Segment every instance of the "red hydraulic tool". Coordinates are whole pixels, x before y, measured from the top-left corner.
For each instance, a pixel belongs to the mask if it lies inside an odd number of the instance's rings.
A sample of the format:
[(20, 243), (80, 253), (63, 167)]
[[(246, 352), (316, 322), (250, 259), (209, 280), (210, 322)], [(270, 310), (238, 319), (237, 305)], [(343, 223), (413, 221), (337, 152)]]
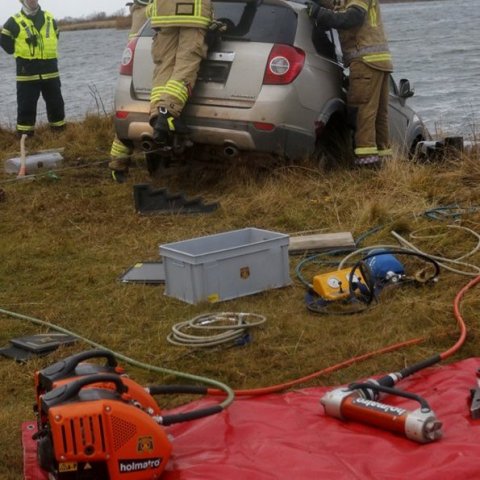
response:
[[(412, 440), (422, 443), (428, 443), (439, 439), (442, 435), (441, 429), (442, 425), (426, 401), (418, 395), (392, 388), (383, 387), (373, 381), (360, 384), (353, 384), (345, 388), (339, 388), (327, 393), (320, 401), (324, 408), (326, 414), (345, 420), (352, 420), (365, 423), (401, 434)], [(403, 408), (382, 403), (376, 400), (379, 396), (379, 392), (392, 394), (415, 400), (420, 403), (420, 408), (410, 411)]]
[[(427, 402), (420, 396), (394, 388), (397, 382), (425, 368), (432, 366), (456, 353), (464, 343), (466, 338), (466, 326), (459, 309), (460, 301), (465, 293), (480, 282), (480, 275), (462, 288), (457, 294), (454, 301), (454, 313), (460, 331), (460, 335), (455, 344), (445, 351), (393, 373), (388, 374), (377, 380), (369, 380), (365, 383), (359, 384), (353, 384), (345, 388), (339, 388), (325, 394), (320, 401), (328, 415), (345, 420), (355, 420), (403, 434), (408, 438), (421, 443), (427, 443), (440, 439), (442, 435), (442, 424), (437, 418)], [(396, 395), (415, 400), (420, 403), (420, 408), (412, 411), (378, 402), (381, 393)], [(471, 415), (478, 407), (475, 396), (473, 395)]]

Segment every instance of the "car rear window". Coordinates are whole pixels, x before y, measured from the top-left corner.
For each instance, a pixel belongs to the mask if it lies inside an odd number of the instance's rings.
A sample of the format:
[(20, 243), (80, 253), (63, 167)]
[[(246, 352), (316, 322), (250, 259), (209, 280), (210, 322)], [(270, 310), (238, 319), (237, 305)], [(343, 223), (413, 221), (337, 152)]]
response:
[[(255, 42), (293, 44), (297, 25), (297, 16), (294, 10), (286, 5), (275, 1), (270, 2), (254, 1), (213, 1), (215, 19), (226, 24), (227, 30), (220, 35), (223, 39)], [(141, 32), (141, 36), (151, 36), (154, 31), (147, 25)]]
[(293, 44), (297, 23), (297, 18), (296, 14), (290, 7), (280, 4), (253, 2), (230, 2), (214, 2), (214, 6), (215, 18), (227, 25), (227, 30), (221, 37), (254, 42), (273, 43)]

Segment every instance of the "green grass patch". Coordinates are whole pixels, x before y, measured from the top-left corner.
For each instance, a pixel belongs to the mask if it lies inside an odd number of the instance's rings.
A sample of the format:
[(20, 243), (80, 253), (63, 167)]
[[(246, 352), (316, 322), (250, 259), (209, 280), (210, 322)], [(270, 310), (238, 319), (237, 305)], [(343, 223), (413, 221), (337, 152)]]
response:
[[(0, 308), (52, 322), (135, 359), (163, 367), (214, 378), (237, 389), (267, 386), (298, 378), (355, 356), (412, 338), (425, 338), (420, 344), (371, 359), (310, 382), (306, 386), (339, 384), (394, 370), (449, 348), (456, 340), (457, 330), (452, 311), (453, 298), (469, 278), (443, 270), (436, 286), (402, 288), (384, 291), (377, 306), (362, 314), (347, 316), (318, 316), (307, 311), (304, 302), (305, 287), (295, 276), (295, 267), (303, 256), (290, 256), (292, 286), (216, 304), (190, 305), (164, 295), (164, 287), (119, 283), (119, 276), (136, 262), (157, 259), (160, 244), (247, 227), (256, 227), (292, 234), (300, 231), (351, 232), (356, 238), (380, 224), (379, 231), (366, 237), (362, 245), (396, 244), (389, 231), (394, 230), (409, 238), (409, 234), (423, 228), (422, 237), (411, 240), (425, 251), (455, 259), (476, 246), (475, 238), (461, 230), (446, 228), (450, 223), (478, 230), (480, 215), (475, 208), (441, 221), (428, 219), (421, 214), (427, 209), (455, 203), (466, 209), (480, 205), (480, 165), (475, 152), (433, 163), (422, 163), (396, 157), (381, 170), (354, 170), (344, 166), (322, 171), (309, 159), (292, 165), (272, 164), (271, 169), (244, 158), (213, 166), (195, 167), (189, 172), (156, 180), (155, 185), (203, 198), (204, 202), (220, 201), (220, 208), (213, 213), (188, 215), (173, 213), (143, 216), (134, 211), (133, 185), (150, 182), (141, 153), (137, 155), (127, 184), (112, 184), (106, 164), (113, 134), (111, 118), (89, 117), (83, 122), (69, 125), (65, 132), (55, 136), (41, 127), (34, 139), (27, 141), (28, 151), (64, 147), (64, 164), (53, 178), (44, 174), (33, 181), (15, 181), (0, 168), (0, 187), (5, 193), (0, 205)], [(91, 348), (80, 343), (22, 365), (0, 358), (0, 372), (3, 383), (0, 414), (0, 478), (22, 479), (20, 424), (33, 418), (33, 372), (75, 352)], [(210, 311), (242, 311), (266, 315), (267, 323), (253, 332), (253, 341), (244, 347), (197, 350), (172, 346), (165, 340), (173, 324)], [(462, 309), (469, 331), (466, 344), (452, 361), (477, 355), (479, 296), (468, 293)], [(43, 332), (38, 326), (0, 314), (0, 341), (5, 345), (11, 337)], [(0, 130), (0, 161), (19, 155), (19, 141), (12, 132)], [(132, 377), (141, 383), (179, 382), (126, 366)], [(306, 279), (335, 267), (312, 262), (303, 272)], [(478, 265), (478, 252), (465, 260)], [(174, 406), (175, 399), (163, 405)]]

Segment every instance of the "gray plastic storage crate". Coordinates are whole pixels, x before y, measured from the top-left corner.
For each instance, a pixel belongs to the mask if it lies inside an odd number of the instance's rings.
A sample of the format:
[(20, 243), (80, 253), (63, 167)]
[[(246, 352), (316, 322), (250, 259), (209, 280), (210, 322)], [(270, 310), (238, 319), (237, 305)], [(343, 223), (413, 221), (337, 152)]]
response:
[(216, 302), (256, 293), (269, 289), (282, 287), (290, 284), (288, 256), (289, 235), (255, 228), (237, 230), (168, 244), (160, 245), (160, 254), (163, 258), (165, 269), (165, 294), (193, 304), (203, 301)]

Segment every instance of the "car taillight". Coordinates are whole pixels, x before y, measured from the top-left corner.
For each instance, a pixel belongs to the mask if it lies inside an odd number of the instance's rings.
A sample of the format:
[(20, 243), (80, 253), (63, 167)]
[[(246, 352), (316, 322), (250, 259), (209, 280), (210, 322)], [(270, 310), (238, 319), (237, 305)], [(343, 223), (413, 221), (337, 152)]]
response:
[(262, 122), (253, 122), (253, 126), (258, 130), (265, 131), (272, 131), (275, 129), (275, 125), (270, 123)]
[(128, 111), (116, 111), (115, 116), (119, 119), (126, 119), (128, 117), (129, 113)]
[(121, 75), (125, 75), (132, 76), (133, 72), (133, 66), (134, 60), (135, 50), (137, 43), (139, 37), (135, 37), (129, 41), (126, 47), (123, 52), (121, 61), (120, 72)]
[(305, 56), (305, 52), (298, 48), (287, 45), (275, 44), (272, 49), (269, 56), (263, 82), (263, 84), (270, 85), (279, 85), (291, 83), (299, 74), (304, 66)]

